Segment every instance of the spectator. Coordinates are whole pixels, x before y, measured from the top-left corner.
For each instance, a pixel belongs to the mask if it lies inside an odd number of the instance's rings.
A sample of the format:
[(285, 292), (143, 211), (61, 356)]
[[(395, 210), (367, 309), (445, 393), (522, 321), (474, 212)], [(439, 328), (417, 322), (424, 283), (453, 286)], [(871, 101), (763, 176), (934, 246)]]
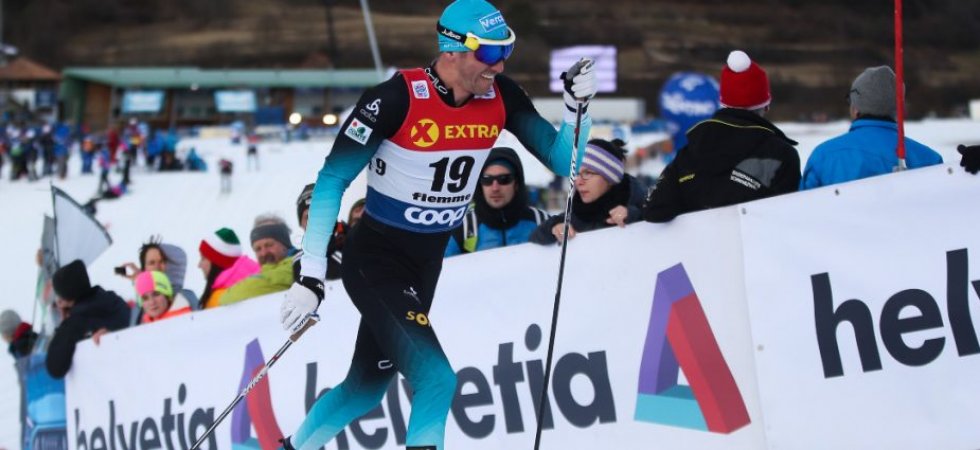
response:
[[(847, 97), (850, 116), (853, 121), (848, 132), (817, 145), (807, 161), (800, 188), (807, 189), (861, 179), (893, 172), (898, 166), (897, 139), (896, 75), (888, 66), (866, 68), (853, 82)], [(906, 163), (908, 168), (914, 169), (943, 163), (942, 157), (932, 149), (905, 136)]]
[(30, 324), (23, 322), (18, 314), (12, 310), (5, 310), (0, 315), (0, 334), (9, 345), (8, 351), (14, 358), (14, 366), (17, 373), (19, 387), (20, 413), (21, 436), (25, 436), (28, 428), (28, 413), (27, 382), (31, 360), (30, 356), (38, 339), (38, 334), (34, 332)]
[(103, 146), (100, 150), (97, 157), (98, 163), (100, 170), (100, 179), (97, 191), (99, 196), (101, 196), (105, 193), (111, 190), (112, 186), (109, 180), (109, 176), (112, 160), (112, 155), (108, 147)]
[[(166, 274), (175, 294), (178, 294), (185, 298), (195, 310), (198, 304), (197, 297), (192, 291), (182, 288), (186, 272), (187, 262), (186, 253), (180, 248), (175, 245), (161, 242), (160, 237), (151, 237), (149, 241), (141, 245), (139, 252), (139, 265), (129, 262), (115, 268), (116, 274), (127, 278), (135, 283), (136, 276), (141, 272), (160, 271)], [(139, 308), (134, 308), (131, 325), (139, 323)]]
[(459, 254), (524, 243), (528, 241), (531, 234), (549, 215), (545, 212), (529, 205), (522, 164), (517, 154), (512, 148), (498, 147), (491, 150), (480, 177), (480, 186), (474, 193), (474, 206), (465, 216), (462, 226), (455, 229), (446, 249), (446, 257)]
[(289, 289), (293, 282), (292, 257), (296, 252), (290, 241), (290, 230), (281, 218), (273, 215), (257, 217), (250, 236), (252, 248), (261, 267), (259, 272), (231, 286), (220, 301), (220, 305), (227, 305), (239, 302), (243, 300)]
[(247, 152), (246, 167), (250, 172), (254, 168), (257, 172), (259, 168), (258, 145), (260, 138), (258, 134), (253, 131), (247, 135)]
[(33, 331), (31, 324), (22, 321), (19, 315), (13, 310), (8, 309), (0, 313), (0, 334), (8, 345), (8, 351), (13, 357), (18, 358), (29, 356), (38, 338), (38, 334)]
[(67, 166), (70, 155), (70, 147), (72, 142), (71, 129), (67, 124), (59, 122), (55, 126), (53, 136), (55, 145), (54, 148), (54, 155), (56, 159), (58, 170), (58, 175), (61, 180), (67, 178)]
[(133, 282), (138, 274), (145, 271), (159, 271), (166, 272), (169, 260), (168, 256), (161, 246), (162, 244), (160, 238), (156, 236), (151, 236), (148, 242), (143, 243), (139, 250), (139, 266), (132, 262), (128, 262), (115, 268), (116, 274), (127, 278)]
[[(334, 231), (328, 244), (327, 254), (328, 258), (326, 280), (339, 279), (341, 274), (342, 254), (344, 242), (351, 227), (342, 221), (338, 220), (335, 226)], [(305, 186), (297, 200), (297, 211), (300, 228), (305, 232), (309, 215), (309, 209), (314, 183)], [(364, 203), (362, 199), (355, 203), (350, 212), (349, 220), (354, 219), (359, 219), (362, 212)], [(293, 273), (298, 278), (300, 267), (299, 262), (303, 252), (299, 251), (294, 255)], [(355, 209), (359, 212), (355, 218)]]
[(56, 304), (64, 319), (56, 330), (48, 348), (46, 366), (50, 375), (55, 378), (63, 378), (70, 368), (77, 343), (87, 337), (126, 328), (129, 322), (129, 308), (121, 298), (112, 291), (107, 291), (98, 286), (91, 286), (85, 265), (81, 260), (76, 260), (54, 272), (52, 281), (53, 288), (57, 297)]
[(206, 280), (205, 289), (201, 295), (199, 304), (201, 309), (212, 308), (221, 305), (221, 298), (231, 286), (246, 278), (259, 272), (260, 268), (259, 264), (244, 254), (236, 233), (228, 228), (221, 228), (211, 235), (202, 240), (199, 246), (201, 260), (198, 266), (202, 271)]
[(720, 89), (720, 109), (711, 118), (696, 125), (687, 132), (688, 143), (678, 151), (677, 156), (664, 170), (656, 185), (650, 190), (643, 212), (644, 219), (653, 222), (667, 222), (681, 214), (759, 199), (796, 191), (800, 181), (800, 160), (793, 141), (764, 117), (770, 108), (771, 97), (767, 73), (742, 51), (732, 51), (721, 74)]
[(84, 137), (81, 144), (82, 174), (89, 174), (93, 173), (92, 168), (92, 164), (95, 157), (97, 145), (92, 134)]
[(36, 140), (36, 145), (39, 151), (42, 162), (42, 176), (50, 176), (54, 174), (55, 164), (55, 142), (51, 125), (46, 123), (41, 128)]
[[(572, 214), (568, 230), (570, 240), (577, 233), (610, 227), (614, 225), (622, 227), (626, 224), (640, 220), (644, 191), (643, 186), (633, 177), (624, 173), (626, 154), (623, 141), (615, 138), (612, 142), (594, 138), (588, 142), (580, 171), (575, 181), (575, 192), (573, 197)], [(560, 214), (545, 221), (534, 230), (530, 237), (530, 241), (540, 244), (552, 244), (560, 241), (564, 228), (564, 214)]]
[(139, 322), (143, 324), (166, 319), (191, 312), (190, 302), (182, 294), (174, 291), (168, 277), (163, 272), (155, 271), (147, 271), (139, 274), (136, 278), (135, 283), (136, 291), (141, 301), (141, 309), (143, 313)]
[(146, 140), (146, 162), (147, 170), (153, 170), (158, 157), (164, 148), (164, 141), (163, 132), (160, 130), (155, 130), (151, 139)]
[(231, 193), (232, 184), (233, 164), (231, 160), (223, 158), (219, 160), (219, 168), (221, 184), (221, 193)]
[(961, 160), (960, 165), (968, 172), (972, 174), (977, 174), (980, 170), (980, 145), (964, 146), (966, 145), (959, 145), (957, 149), (961, 156)]
[[(161, 153), (160, 160), (159, 171), (163, 172), (168, 171), (181, 171), (185, 168), (183, 163), (175, 157), (175, 153), (172, 151), (164, 151)], [(188, 170), (196, 170), (192, 167), (188, 167)], [(193, 157), (197, 158), (196, 153)]]
[[(187, 170), (192, 171), (207, 171), (207, 163), (197, 154), (196, 149), (192, 147), (189, 151), (186, 160), (186, 166)], [(182, 165), (181, 168), (176, 170), (184, 170)]]

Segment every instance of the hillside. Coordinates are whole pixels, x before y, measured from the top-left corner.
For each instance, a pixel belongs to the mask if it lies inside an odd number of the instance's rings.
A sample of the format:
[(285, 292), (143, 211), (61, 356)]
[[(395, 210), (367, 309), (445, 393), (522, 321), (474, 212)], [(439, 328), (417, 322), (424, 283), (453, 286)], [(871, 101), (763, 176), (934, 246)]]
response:
[[(524, 0), (496, 2), (519, 37), (518, 49), (506, 69), (535, 95), (547, 95), (547, 55), (550, 48), (579, 44), (610, 44), (619, 47), (619, 95), (645, 97), (654, 113), (656, 94), (665, 79), (676, 70), (695, 70), (716, 74), (730, 49), (744, 49), (769, 71), (773, 84), (776, 118), (795, 118), (819, 110), (833, 117), (845, 114), (842, 98), (850, 81), (866, 65), (892, 64), (892, 2), (774, 0), (746, 2), (641, 0), (534, 2)], [(36, 59), (58, 68), (70, 65), (191, 65), (205, 67), (297, 67), (306, 66), (367, 67), (373, 64), (358, 1), (350, 0), (294, 0), (275, 2), (172, 0), (8, 0), (5, 4), (6, 38)], [(908, 96), (911, 116), (961, 114), (968, 98), (980, 97), (980, 42), (976, 38), (980, 17), (976, 1), (921, 0), (905, 2), (906, 16), (905, 31)], [(414, 1), (377, 0), (370, 2), (383, 62), (387, 65), (412, 66), (426, 62), (436, 54), (434, 24), (445, 2), (432, 0)], [(336, 49), (332, 52), (327, 33), (328, 7), (330, 3)]]

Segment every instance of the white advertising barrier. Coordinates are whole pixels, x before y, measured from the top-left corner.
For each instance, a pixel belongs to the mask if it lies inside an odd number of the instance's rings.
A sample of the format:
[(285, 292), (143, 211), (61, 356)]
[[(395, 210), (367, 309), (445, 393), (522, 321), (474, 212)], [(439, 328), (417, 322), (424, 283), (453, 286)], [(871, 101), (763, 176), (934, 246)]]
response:
[(980, 206), (980, 178), (966, 174), (958, 167), (931, 167), (743, 205), (742, 225), (747, 290), (767, 440), (770, 448), (973, 449), (980, 447), (980, 402), (980, 345), (976, 342), (980, 313)]
[[(550, 415), (542, 441), (543, 449), (649, 449), (752, 449), (765, 447), (743, 280), (739, 220), (735, 207), (681, 218), (670, 226), (643, 224), (582, 234), (569, 244), (550, 395)], [(76, 450), (186, 449), (237, 395), (242, 385), (287, 338), (278, 325), (280, 296), (274, 295), (110, 334), (97, 346), (82, 342), (67, 380), (69, 446)], [(527, 245), (447, 259), (430, 317), (460, 381), (447, 429), (446, 449), (529, 449), (534, 444), (536, 394), (540, 391), (557, 276), (560, 247)], [(317, 394), (343, 380), (350, 360), (359, 317), (339, 285), (332, 282), (320, 312), (323, 320), (291, 347), (236, 412), (220, 425), (204, 449), (274, 448), (277, 437), (294, 433)], [(405, 424), (411, 411), (403, 382), (393, 385), (378, 409), (350, 425), (326, 449), (404, 449)]]

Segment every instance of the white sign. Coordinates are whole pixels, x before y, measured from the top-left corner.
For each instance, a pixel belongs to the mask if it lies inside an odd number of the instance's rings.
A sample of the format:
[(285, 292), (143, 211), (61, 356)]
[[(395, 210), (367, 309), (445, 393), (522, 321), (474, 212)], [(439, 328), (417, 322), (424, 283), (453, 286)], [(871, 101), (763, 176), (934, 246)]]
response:
[(122, 111), (125, 113), (158, 113), (161, 109), (163, 105), (164, 95), (164, 91), (156, 90), (154, 91), (126, 91), (123, 96), (122, 103)]
[[(569, 244), (542, 449), (611, 449), (908, 448), (978, 448), (980, 429), (973, 423), (980, 414), (980, 345), (977, 341), (980, 306), (980, 266), (969, 256), (980, 252), (980, 210), (971, 207), (980, 192), (980, 179), (949, 167), (932, 167), (687, 215), (665, 225), (641, 224), (581, 234)], [(286, 339), (278, 324), (279, 294), (112, 333), (97, 348), (88, 341), (80, 344), (67, 380), (68, 444), (74, 449), (188, 448)], [(430, 317), (458, 378), (457, 396), (448, 416), (446, 449), (526, 449), (532, 447), (560, 249), (529, 244), (447, 259)], [(320, 392), (339, 383), (346, 375), (360, 318), (338, 283), (331, 283), (320, 311), (323, 320), (291, 348), (203, 448), (272, 447), (280, 436), (293, 434)], [(326, 449), (403, 448), (410, 406), (404, 381), (392, 385), (378, 407), (343, 430)]]
[(746, 285), (769, 448), (864, 448), (868, 449), (977, 448), (980, 444), (980, 429), (975, 423), (980, 414), (980, 348), (976, 340), (980, 321), (980, 263), (979, 208), (973, 207), (980, 192), (980, 179), (955, 166), (918, 169), (744, 205), (742, 232), (744, 241)]
[[(542, 438), (542, 449), (638, 448), (638, 443), (657, 442), (659, 448), (760, 448), (763, 436), (751, 356), (750, 332), (741, 281), (736, 211), (724, 208), (678, 227), (647, 224), (583, 234), (570, 243), (554, 362), (549, 419)], [(142, 448), (193, 441), (234, 398), (261, 360), (268, 359), (286, 339), (278, 323), (280, 296), (274, 295), (109, 334), (99, 347), (82, 342), (68, 378), (68, 436), (71, 448), (100, 448), (103, 438), (116, 449), (131, 448), (134, 435)], [(446, 449), (531, 449), (536, 425), (535, 408), (543, 375), (560, 248), (527, 245), (447, 259), (430, 317), (458, 377), (458, 394), (447, 425)], [(319, 311), (324, 320), (292, 346), (269, 372), (267, 389), (260, 384), (241, 406), (265, 411), (249, 425), (241, 414), (233, 414), (217, 428), (212, 448), (231, 449), (233, 444), (268, 441), (268, 434), (294, 434), (316, 394), (339, 383), (346, 375), (360, 318), (338, 283), (328, 283), (326, 299)], [(391, 388), (377, 411), (347, 427), (328, 447), (404, 449), (405, 425), (411, 410), (403, 382)], [(697, 299), (676, 307), (666, 296), (659, 311), (653, 308), (655, 292), (662, 297), (677, 291), (682, 273), (691, 283)], [(693, 356), (688, 347), (717, 352), (704, 358)], [(704, 373), (702, 363), (712, 363), (716, 370)], [(683, 318), (670, 326), (672, 312)], [(689, 327), (683, 332), (667, 331), (676, 326)], [(730, 397), (720, 400), (713, 398), (720, 392)], [(671, 268), (670, 280), (659, 278)], [(662, 384), (660, 392), (647, 387)]]
[(222, 112), (255, 112), (257, 104), (255, 92), (250, 90), (221, 90), (213, 92), (217, 111)]

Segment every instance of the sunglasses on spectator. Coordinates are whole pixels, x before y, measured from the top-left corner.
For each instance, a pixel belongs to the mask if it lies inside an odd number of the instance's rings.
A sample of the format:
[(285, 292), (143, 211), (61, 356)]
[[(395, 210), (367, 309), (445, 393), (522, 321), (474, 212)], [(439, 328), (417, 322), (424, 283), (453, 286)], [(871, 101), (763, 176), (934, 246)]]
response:
[(851, 104), (851, 94), (856, 93), (860, 96), (860, 92), (856, 89), (852, 89), (847, 93), (845, 95), (845, 100), (846, 104), (850, 106)]
[(476, 59), (482, 63), (492, 66), (509, 58), (514, 48), (514, 44), (516, 40), (516, 35), (510, 27), (507, 28), (509, 34), (508, 38), (501, 40), (488, 39), (477, 36), (471, 32), (467, 32), (465, 36), (448, 28), (437, 22), (437, 29), (438, 33), (460, 43), (465, 47), (473, 52)]
[(509, 185), (514, 182), (514, 174), (502, 174), (500, 175), (484, 175), (480, 177), (480, 184), (483, 186), (491, 186), (495, 180), (501, 186)]

